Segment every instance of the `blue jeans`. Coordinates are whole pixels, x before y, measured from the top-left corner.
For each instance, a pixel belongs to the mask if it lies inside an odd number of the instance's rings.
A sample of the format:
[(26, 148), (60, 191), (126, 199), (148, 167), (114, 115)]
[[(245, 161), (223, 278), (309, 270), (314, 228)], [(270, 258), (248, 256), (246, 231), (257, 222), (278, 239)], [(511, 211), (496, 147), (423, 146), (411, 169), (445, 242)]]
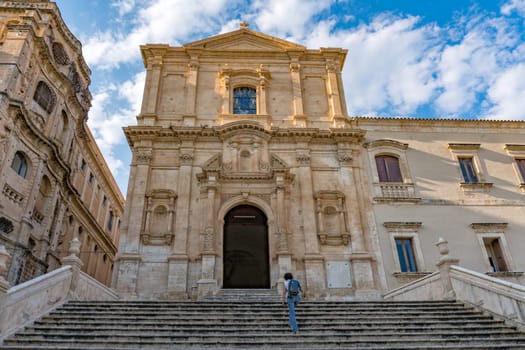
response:
[(298, 332), (298, 327), (295, 315), (295, 305), (299, 303), (301, 298), (300, 295), (299, 295), (291, 297), (289, 295), (287, 298), (287, 303), (289, 311), (289, 325), (291, 326), (294, 333)]

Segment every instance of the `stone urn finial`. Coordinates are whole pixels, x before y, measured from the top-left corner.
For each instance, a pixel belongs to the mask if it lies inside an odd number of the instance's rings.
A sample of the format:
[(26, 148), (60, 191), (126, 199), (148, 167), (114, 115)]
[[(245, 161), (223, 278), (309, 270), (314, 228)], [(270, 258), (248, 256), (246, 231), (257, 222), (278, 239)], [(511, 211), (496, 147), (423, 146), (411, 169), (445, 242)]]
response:
[(80, 252), (80, 247), (81, 243), (78, 239), (77, 237), (76, 237), (72, 239), (70, 243), (70, 247), (69, 250), (70, 256), (78, 256)]
[(438, 247), (440, 255), (443, 257), (444, 257), (448, 256), (449, 250), (448, 245), (448, 241), (447, 241), (441, 237), (440, 237), (436, 245)]

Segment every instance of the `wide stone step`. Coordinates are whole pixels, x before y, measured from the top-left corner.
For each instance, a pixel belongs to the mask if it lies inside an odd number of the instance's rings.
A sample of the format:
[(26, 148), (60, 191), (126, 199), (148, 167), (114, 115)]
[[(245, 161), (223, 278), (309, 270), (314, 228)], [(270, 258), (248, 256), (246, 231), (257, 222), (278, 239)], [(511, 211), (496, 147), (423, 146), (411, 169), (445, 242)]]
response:
[[(165, 339), (155, 339), (144, 337), (135, 342), (116, 339), (85, 339), (80, 340), (73, 337), (69, 339), (46, 339), (46, 346), (64, 346), (74, 347), (83, 346), (87, 349), (94, 347), (109, 349), (121, 348), (160, 349), (167, 349), (182, 348), (191, 349), (207, 347), (220, 348), (240, 348), (244, 349), (264, 347), (281, 348), (297, 347), (317, 349), (323, 349), (327, 346), (343, 348), (356, 347), (382, 346), (388, 349), (399, 349), (407, 345), (423, 348), (430, 343), (446, 346), (470, 345), (472, 347), (484, 345), (492, 345), (494, 349), (503, 344), (516, 345), (521, 344), (522, 348), (525, 343), (525, 337), (498, 337), (493, 339), (485, 337), (466, 337), (458, 338), (430, 337), (413, 339), (405, 337), (367, 338), (360, 337), (356, 339), (324, 337), (320, 339), (299, 334), (294, 336), (285, 336), (281, 339), (260, 337), (245, 339), (241, 337), (229, 338), (222, 337), (203, 340), (191, 337), (184, 339), (173, 337)], [(27, 340), (20, 339), (19, 344), (33, 347), (42, 344), (38, 339)], [(10, 344), (11, 340), (6, 340), (6, 345)]]
[[(289, 336), (287, 328), (282, 327), (273, 332), (263, 328), (256, 331), (244, 329), (240, 332), (232, 330), (226, 331), (220, 329), (207, 331), (191, 329), (183, 331), (179, 330), (143, 330), (139, 332), (115, 332), (111, 330), (85, 330), (73, 333), (60, 330), (49, 330), (45, 332), (33, 330), (22, 331), (18, 335), (19, 340), (38, 340), (42, 341), (51, 338), (55, 339), (59, 338), (66, 339), (73, 337), (77, 340), (81, 341), (95, 337), (100, 338), (105, 337), (112, 340), (123, 339), (127, 341), (136, 342), (144, 338), (163, 339), (194, 339), (195, 341), (208, 340), (218, 340), (226, 338), (248, 339), (258, 337), (263, 337), (267, 339), (280, 339)], [(324, 337), (329, 333), (333, 341), (345, 340), (349, 337), (361, 339), (377, 339), (401, 336), (413, 339), (442, 338), (440, 339), (459, 337), (482, 338), (491, 338), (506, 337), (525, 338), (525, 337), (509, 330), (502, 329), (494, 330), (488, 333), (473, 329), (467, 330), (424, 330), (410, 331), (402, 330), (380, 331), (376, 330), (372, 331), (343, 330), (337, 331), (332, 330), (316, 331), (301, 329), (301, 336), (306, 339)]]
[(525, 334), (469, 307), (453, 302), (302, 302), (296, 310), (301, 334), (293, 336), (287, 324), (288, 317), (287, 308), (278, 302), (251, 301), (247, 302), (226, 302), (222, 301), (186, 302), (127, 301), (123, 302), (70, 302), (6, 340), (0, 349), (83, 349), (88, 350), (163, 349), (373, 349), (418, 349), (525, 349)]

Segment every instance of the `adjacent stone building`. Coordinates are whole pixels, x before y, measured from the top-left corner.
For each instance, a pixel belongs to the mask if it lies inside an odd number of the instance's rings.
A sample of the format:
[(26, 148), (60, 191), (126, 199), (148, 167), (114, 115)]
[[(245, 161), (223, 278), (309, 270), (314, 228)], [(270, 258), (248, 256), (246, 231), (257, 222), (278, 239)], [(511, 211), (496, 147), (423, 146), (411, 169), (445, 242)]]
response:
[(381, 293), (436, 270), (438, 236), (445, 238), (463, 266), (520, 282), (525, 264), (525, 191), (525, 126), (524, 122), (366, 118), (348, 117), (341, 74), (348, 51), (336, 48), (312, 49), (250, 30), (244, 23), (239, 30), (176, 47), (162, 44), (143, 45), (141, 50), (147, 73), (143, 101), (137, 125), (124, 128), (133, 155), (114, 285), (123, 297), (156, 298), (182, 298), (203, 296), (227, 288), (276, 288), (284, 272), (291, 271), (302, 281), (310, 298), (377, 298)]
[(82, 242), (81, 258), (84, 263), (83, 270), (105, 284), (110, 285), (119, 236), (119, 223), (122, 216), (124, 200), (86, 124), (91, 98), (88, 88), (90, 81), (90, 71), (83, 58), (80, 43), (67, 28), (55, 3), (47, 1), (2, 1), (0, 8), (0, 242), (6, 245), (11, 256), (7, 278), (12, 286), (60, 267), (60, 258), (66, 255), (70, 240), (76, 235)]

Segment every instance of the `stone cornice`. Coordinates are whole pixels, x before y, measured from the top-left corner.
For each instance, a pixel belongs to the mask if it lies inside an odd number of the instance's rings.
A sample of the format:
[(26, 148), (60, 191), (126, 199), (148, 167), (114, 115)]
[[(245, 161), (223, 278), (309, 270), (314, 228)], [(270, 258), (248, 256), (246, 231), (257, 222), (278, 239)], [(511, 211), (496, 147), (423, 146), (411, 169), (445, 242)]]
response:
[(521, 152), (525, 153), (525, 144), (505, 144), (505, 150), (509, 151), (510, 152), (517, 152), (521, 153)]
[(229, 136), (232, 132), (255, 132), (259, 136), (269, 141), (272, 138), (286, 138), (296, 142), (319, 143), (334, 143), (343, 142), (360, 143), (364, 140), (365, 131), (360, 129), (340, 128), (327, 129), (309, 128), (276, 128), (268, 129), (258, 122), (246, 120), (242, 120), (218, 126), (212, 127), (174, 126), (168, 128), (157, 126), (133, 126), (125, 127), (124, 131), (129, 144), (132, 148), (137, 141), (152, 140), (165, 137), (169, 138), (173, 141), (179, 142), (184, 137), (194, 137), (197, 142), (201, 138), (216, 138), (219, 140)]
[(408, 144), (399, 142), (399, 141), (387, 139), (383, 139), (381, 140), (377, 140), (370, 142), (364, 143), (364, 147), (368, 149), (374, 149), (382, 147), (391, 147), (396, 148), (401, 150), (405, 150), (408, 149)]
[(509, 223), (474, 223), (470, 224), (470, 226), (473, 230), (480, 233), (487, 232), (500, 232), (504, 231), (507, 227)]
[(480, 146), (480, 144), (478, 143), (449, 143), (448, 146), (450, 150), (456, 151), (461, 150), (461, 151), (466, 150), (471, 151), (475, 151), (479, 150)]

